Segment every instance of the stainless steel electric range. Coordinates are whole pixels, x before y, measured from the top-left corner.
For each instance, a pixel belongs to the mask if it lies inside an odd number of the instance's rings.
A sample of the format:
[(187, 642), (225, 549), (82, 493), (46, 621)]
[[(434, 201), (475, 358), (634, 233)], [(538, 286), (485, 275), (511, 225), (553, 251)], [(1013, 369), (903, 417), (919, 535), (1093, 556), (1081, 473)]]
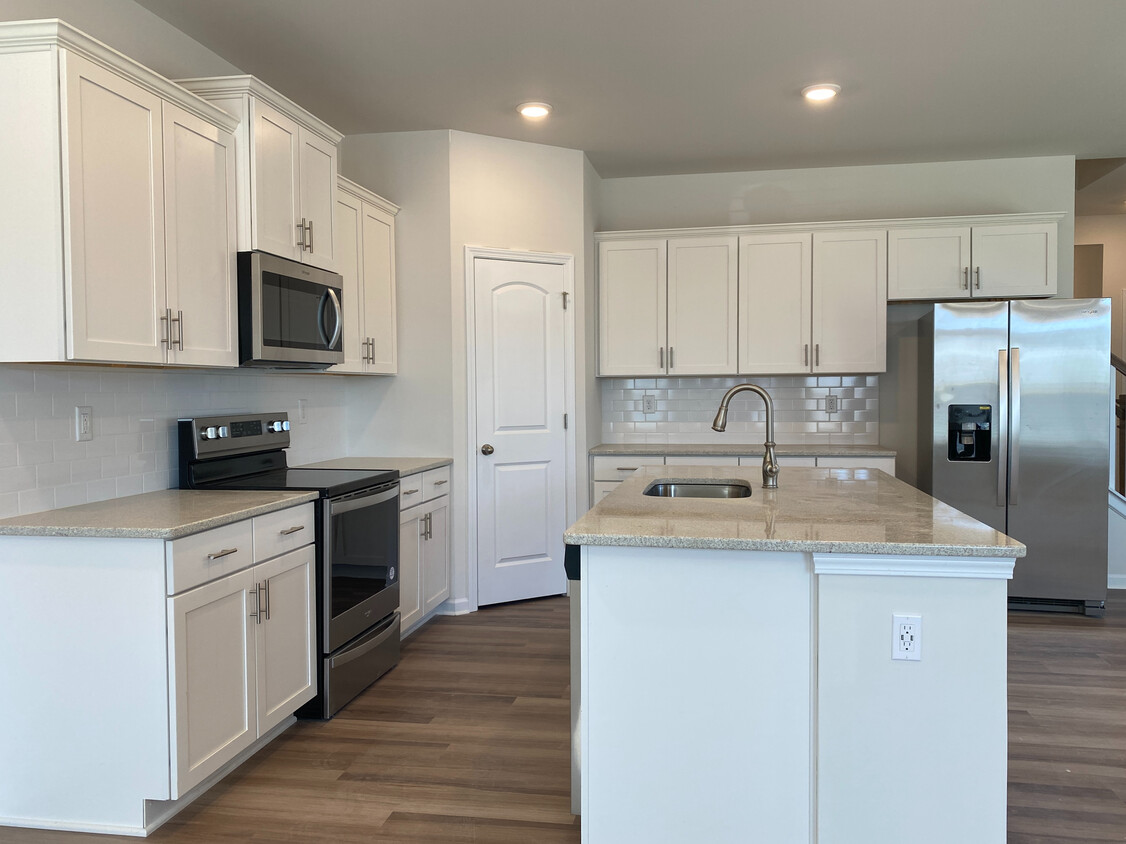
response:
[(399, 561), (398, 478), (397, 470), (369, 470), (289, 468), (285, 450), (290, 444), (290, 422), (284, 412), (187, 418), (179, 420), (179, 473), (181, 489), (239, 489), (316, 491), (316, 535), (317, 645), (322, 658), (317, 697), (298, 712), (300, 716), (327, 719), (398, 662), (400, 633), (398, 565)]

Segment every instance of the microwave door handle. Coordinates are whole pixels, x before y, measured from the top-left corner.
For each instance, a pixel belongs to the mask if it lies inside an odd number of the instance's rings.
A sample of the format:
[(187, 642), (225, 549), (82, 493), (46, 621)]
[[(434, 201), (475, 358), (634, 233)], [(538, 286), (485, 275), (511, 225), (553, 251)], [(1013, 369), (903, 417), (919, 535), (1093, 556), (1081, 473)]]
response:
[(340, 301), (334, 289), (329, 288), (328, 293), (333, 305), (335, 313), (335, 327), (331, 338), (328, 343), (328, 348), (333, 350), (340, 338), (342, 330), (342, 310)]
[[(321, 298), (318, 310), (318, 328), (326, 348), (330, 350), (336, 345), (342, 330), (342, 317), (340, 301), (332, 287), (326, 289)], [(331, 338), (326, 332), (324, 322), (325, 306), (330, 300), (335, 310), (335, 326)]]

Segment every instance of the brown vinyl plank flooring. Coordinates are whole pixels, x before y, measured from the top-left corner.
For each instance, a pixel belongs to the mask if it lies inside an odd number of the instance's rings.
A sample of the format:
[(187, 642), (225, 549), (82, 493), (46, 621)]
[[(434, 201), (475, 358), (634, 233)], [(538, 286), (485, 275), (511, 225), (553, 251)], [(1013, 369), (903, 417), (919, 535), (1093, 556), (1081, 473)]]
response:
[[(569, 811), (569, 742), (568, 599), (552, 598), (487, 608), (472, 615), (437, 618), (405, 642), (401, 664), (329, 722), (301, 721), (150, 837), (159, 844), (323, 842), (433, 842), (437, 844), (578, 844), (580, 823)], [(1126, 840), (1126, 591), (1111, 592), (1105, 619), (1022, 613), (1009, 614), (1009, 844), (1067, 844)], [(137, 841), (133, 838), (0, 828), (1, 844), (87, 844)]]

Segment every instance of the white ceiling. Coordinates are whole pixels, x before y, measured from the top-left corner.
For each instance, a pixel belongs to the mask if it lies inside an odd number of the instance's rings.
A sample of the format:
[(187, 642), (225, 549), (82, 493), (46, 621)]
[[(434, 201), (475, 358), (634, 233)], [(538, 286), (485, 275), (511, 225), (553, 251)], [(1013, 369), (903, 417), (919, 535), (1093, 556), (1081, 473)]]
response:
[[(585, 150), (599, 175), (610, 177), (1065, 154), (1092, 159), (1126, 155), (1125, 60), (1126, 0), (763, 0), (190, 0), (136, 0), (244, 71), (260, 77), (346, 134), (448, 128)], [(799, 97), (802, 86), (827, 79), (843, 87), (839, 100), (816, 109)], [(513, 112), (516, 103), (545, 99), (557, 109), (546, 122), (531, 125)]]

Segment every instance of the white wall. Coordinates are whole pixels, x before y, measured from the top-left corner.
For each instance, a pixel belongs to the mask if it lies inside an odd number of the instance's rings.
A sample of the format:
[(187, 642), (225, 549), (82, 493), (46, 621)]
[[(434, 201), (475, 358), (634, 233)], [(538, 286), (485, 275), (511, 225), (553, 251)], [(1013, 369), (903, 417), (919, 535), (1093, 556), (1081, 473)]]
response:
[(601, 181), (599, 199), (599, 227), (606, 231), (689, 226), (705, 226), (1048, 211), (1067, 212), (1059, 227), (1059, 296), (1071, 297), (1074, 230), (1074, 156), (786, 170), (609, 179)]
[(83, 31), (136, 61), (171, 79), (205, 76), (235, 75), (245, 72), (131, 0), (0, 0), (0, 20), (22, 20), (58, 18)]
[(347, 450), (350, 455), (393, 456), (453, 456), (453, 396), (450, 277), (450, 193), (449, 132), (441, 131), (346, 136), (341, 148), (340, 167), (342, 174), (402, 207), (396, 219), (396, 260), (399, 375), (365, 378), (349, 394)]
[(1126, 351), (1126, 214), (1077, 217), (1075, 224), (1075, 245), (1103, 244), (1103, 280), (1102, 295), (1113, 299), (1112, 351), (1122, 357)]

